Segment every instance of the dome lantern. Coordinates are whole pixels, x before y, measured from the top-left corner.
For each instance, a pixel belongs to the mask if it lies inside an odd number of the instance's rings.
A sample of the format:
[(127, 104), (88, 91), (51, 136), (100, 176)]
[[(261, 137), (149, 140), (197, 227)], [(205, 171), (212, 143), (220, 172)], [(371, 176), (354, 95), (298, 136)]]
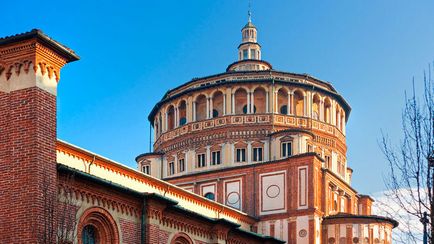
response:
[(249, 9), (248, 14), (248, 23), (243, 27), (241, 31), (242, 33), (242, 43), (238, 46), (239, 52), (239, 61), (244, 60), (250, 59), (251, 60), (260, 60), (261, 58), (261, 53), (260, 46), (257, 42), (257, 30), (254, 24), (252, 23), (251, 18), (251, 13)]

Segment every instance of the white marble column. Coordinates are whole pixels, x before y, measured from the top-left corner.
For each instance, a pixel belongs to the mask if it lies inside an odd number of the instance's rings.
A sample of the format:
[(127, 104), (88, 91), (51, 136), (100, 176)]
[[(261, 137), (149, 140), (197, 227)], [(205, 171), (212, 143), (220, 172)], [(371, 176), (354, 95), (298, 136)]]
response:
[(209, 114), (210, 116), (210, 111), (209, 113), (210, 109), (210, 101), (209, 100), (211, 99), (207, 98), (206, 99), (206, 119), (209, 119), (210, 118)]
[(184, 156), (184, 173), (188, 173), (188, 168), (189, 168), (188, 166), (189, 162), (188, 151), (185, 151)]
[(247, 150), (246, 161), (247, 163), (251, 163), (253, 158), (252, 157), (252, 146), (250, 141), (249, 141), (247, 146)]
[(231, 114), (235, 114), (235, 95), (233, 92), (231, 95), (231, 102), (232, 100), (231, 105), (232, 109)]
[(178, 127), (179, 127), (179, 107), (176, 107), (175, 110), (175, 121), (174, 125), (175, 123), (175, 128)]
[(192, 102), (193, 113), (192, 114), (193, 122), (195, 122), (197, 120), (196, 115), (196, 102), (194, 102), (196, 101)]
[(253, 113), (255, 113), (254, 106), (255, 106), (254, 99), (254, 94), (255, 93), (251, 92), (251, 113), (255, 114)]
[(346, 133), (346, 127), (345, 116), (343, 116), (342, 126), (342, 130), (341, 128), (343, 134), (345, 135)]
[(223, 94), (223, 116), (226, 115), (226, 94)]
[(251, 98), (250, 94), (251, 96), (250, 92), (247, 92), (247, 114), (250, 114), (251, 112), (251, 102), (250, 99), (251, 101), (250, 97)]
[(186, 114), (185, 119), (186, 117), (186, 123), (192, 122), (190, 121), (189, 110), (188, 112), (189, 108), (189, 103), (187, 100), (186, 105)]
[(168, 129), (168, 113), (166, 110), (165, 115), (165, 125), (164, 128), (165, 126), (165, 131), (169, 130)]
[(213, 118), (213, 99), (211, 98), (209, 99), (210, 103), (210, 113), (209, 111), (210, 116), (208, 117)]
[(234, 157), (235, 151), (235, 147), (233, 143), (231, 143), (230, 146), (231, 150), (230, 148), (230, 153), (231, 157), (230, 160), (233, 165), (235, 162), (235, 155)]
[(159, 128), (158, 124), (158, 120), (155, 120), (153, 130), (154, 134), (153, 132), (154, 136), (154, 143), (157, 138), (158, 133), (157, 128), (158, 127)]
[(192, 109), (193, 111), (192, 104), (192, 97), (188, 97), (187, 101), (186, 102), (186, 115), (187, 123), (189, 123), (193, 121), (193, 116)]
[(264, 142), (264, 151), (263, 153), (264, 159), (263, 161), (265, 162), (270, 161), (269, 148), (270, 144), (269, 146), (269, 142), (270, 141), (266, 140), (262, 142)]
[(291, 105), (289, 109), (290, 110), (290, 114), (293, 115), (295, 114), (295, 110), (294, 97), (294, 93), (292, 90), (290, 93), (290, 105)]
[(179, 170), (178, 166), (179, 168), (178, 157), (176, 153), (174, 157), (174, 163), (173, 161), (174, 165), (174, 171), (173, 173), (175, 174), (180, 171)]
[(291, 94), (289, 91), (287, 94), (287, 115), (290, 115), (291, 98)]
[(211, 164), (211, 157), (210, 146), (206, 146), (206, 158), (205, 160), (207, 169)]
[(324, 98), (321, 98), (319, 103), (319, 107), (318, 112), (319, 110), (319, 120), (324, 121), (325, 121), (324, 116)]
[(273, 96), (274, 104), (273, 109), (273, 113), (278, 113), (278, 91), (275, 91), (273, 95), (275, 96)]

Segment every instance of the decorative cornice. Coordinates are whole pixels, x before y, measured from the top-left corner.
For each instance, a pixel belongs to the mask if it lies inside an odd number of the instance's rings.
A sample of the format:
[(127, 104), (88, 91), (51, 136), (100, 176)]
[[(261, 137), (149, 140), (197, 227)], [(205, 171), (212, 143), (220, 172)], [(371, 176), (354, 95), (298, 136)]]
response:
[(42, 75), (47, 74), (50, 79), (54, 76), (57, 82), (59, 81), (61, 68), (67, 63), (78, 60), (79, 58), (73, 51), (67, 48), (45, 35), (39, 30), (32, 30), (31, 32), (4, 38), (0, 38), (0, 76), (4, 70), (6, 73), (6, 78), (8, 81), (14, 72), (18, 77), (22, 71), (28, 73), (32, 66), (35, 74), (39, 69)]
[[(198, 134), (207, 131), (214, 130), (212, 135), (217, 137), (216, 130), (223, 127), (227, 130), (231, 127), (235, 128), (237, 125), (249, 126), (253, 125), (258, 126), (273, 126), (271, 125), (286, 127), (289, 129), (299, 129), (309, 131), (315, 136), (319, 132), (325, 133), (326, 135), (335, 137), (343, 144), (345, 144), (345, 136), (336, 126), (320, 121), (305, 117), (291, 115), (273, 114), (257, 114), (235, 115), (230, 115), (194, 122), (188, 123), (182, 126), (166, 132), (164, 132), (155, 140), (154, 147), (157, 151), (166, 152), (169, 147), (176, 143), (174, 139), (179, 138), (183, 140), (189, 140), (192, 136), (198, 143)], [(231, 139), (228, 133), (224, 133), (225, 140)], [(214, 141), (216, 138), (212, 138)]]
[(32, 29), (31, 31), (6, 37), (0, 38), (0, 46), (8, 45), (27, 40), (32, 39), (36, 39), (40, 42), (45, 44), (45, 45), (50, 47), (51, 49), (56, 51), (59, 55), (64, 56), (70, 62), (75, 61), (80, 59), (78, 55), (74, 51), (58, 42), (43, 33), (43, 31), (39, 29)]
[(75, 199), (79, 201), (88, 203), (99, 206), (127, 215), (135, 217), (139, 217), (140, 210), (137, 206), (133, 206), (132, 207), (133, 203), (128, 203), (110, 195), (106, 195), (101, 193), (89, 190), (80, 186), (76, 186), (63, 182), (59, 182), (58, 186), (60, 192), (66, 192), (71, 194)]
[(386, 222), (390, 224), (395, 228), (400, 224), (395, 220), (391, 218), (381, 216), (373, 215), (358, 215), (342, 213), (339, 213), (339, 214), (327, 216), (323, 218), (323, 222), (325, 225), (330, 224), (334, 224), (333, 220), (349, 221), (347, 222), (353, 224), (354, 224), (358, 221), (356, 220), (362, 221), (366, 221), (376, 223), (382, 223)]

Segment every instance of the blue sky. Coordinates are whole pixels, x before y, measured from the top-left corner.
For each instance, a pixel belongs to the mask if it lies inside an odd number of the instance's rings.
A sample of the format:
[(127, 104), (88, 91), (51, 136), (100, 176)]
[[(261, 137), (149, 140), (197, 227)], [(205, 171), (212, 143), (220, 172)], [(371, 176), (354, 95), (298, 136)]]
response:
[[(236, 49), (241, 39), (240, 30), (247, 20), (247, 1), (232, 0), (218, 1), (203, 0), (191, 1), (57, 1), (54, 5), (44, 1), (22, 1), (18, 5), (12, 1), (4, 1), (2, 7), (0, 37), (39, 28), (52, 37), (73, 49), (81, 56), (81, 60), (68, 65), (62, 70), (58, 93), (58, 137), (62, 139), (135, 168), (135, 156), (149, 149), (149, 126), (147, 116), (153, 106), (167, 90), (197, 77), (223, 72), (237, 57)], [(387, 172), (387, 165), (377, 143), (381, 136), (381, 130), (386, 131), (395, 142), (399, 142), (401, 126), (400, 122), (404, 91), (409, 89), (413, 75), (421, 87), (422, 72), (434, 58), (434, 2), (429, 0), (407, 1), (403, 0), (317, 1), (258, 0), (252, 2), (253, 21), (258, 28), (258, 39), (263, 48), (263, 59), (272, 62), (274, 69), (299, 73), (307, 73), (332, 83), (351, 105), (352, 110), (347, 127), (348, 159), (350, 167), (354, 168), (353, 186), (362, 193), (370, 193), (384, 189), (382, 176)]]

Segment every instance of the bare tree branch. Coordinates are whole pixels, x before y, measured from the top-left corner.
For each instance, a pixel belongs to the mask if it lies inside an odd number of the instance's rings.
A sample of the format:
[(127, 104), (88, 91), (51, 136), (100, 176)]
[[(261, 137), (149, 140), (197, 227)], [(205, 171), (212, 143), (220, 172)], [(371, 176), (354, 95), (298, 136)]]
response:
[[(42, 197), (44, 202), (43, 224), (34, 227), (37, 237), (37, 243), (44, 244), (50, 244), (54, 243), (65, 244), (73, 243), (75, 239), (77, 222), (78, 221), (76, 215), (78, 209), (77, 202), (74, 197), (72, 192), (66, 187), (63, 187), (59, 184), (56, 185), (57, 191), (50, 190), (50, 184), (54, 184), (44, 177), (42, 184), (43, 193)], [(65, 176), (66, 178), (63, 183), (63, 185), (71, 184), (74, 180), (74, 175), (70, 174)]]
[[(399, 230), (403, 235), (396, 236), (396, 242), (401, 243), (420, 243), (421, 239), (419, 234), (422, 226), (420, 222), (410, 221), (411, 216), (418, 220), (422, 218), (425, 211), (431, 215), (431, 208), (433, 201), (432, 186), (432, 169), (428, 165), (428, 157), (434, 152), (434, 83), (432, 77), (432, 66), (429, 65), (428, 73), (424, 72), (423, 93), (422, 99), (418, 98), (416, 86), (414, 78), (412, 84), (412, 91), (409, 97), (405, 92), (405, 105), (402, 114), (402, 125), (403, 137), (401, 142), (396, 147), (392, 144), (387, 136), (382, 131), (382, 138), (380, 142), (380, 146), (389, 166), (390, 171), (388, 175), (384, 180), (387, 191), (385, 194), (389, 203), (393, 203), (394, 208), (390, 208), (390, 204), (378, 203), (380, 210), (385, 214), (391, 217), (398, 218), (400, 222)], [(431, 238), (433, 234), (429, 234), (429, 243), (434, 244)], [(432, 220), (430, 230), (434, 230)]]

